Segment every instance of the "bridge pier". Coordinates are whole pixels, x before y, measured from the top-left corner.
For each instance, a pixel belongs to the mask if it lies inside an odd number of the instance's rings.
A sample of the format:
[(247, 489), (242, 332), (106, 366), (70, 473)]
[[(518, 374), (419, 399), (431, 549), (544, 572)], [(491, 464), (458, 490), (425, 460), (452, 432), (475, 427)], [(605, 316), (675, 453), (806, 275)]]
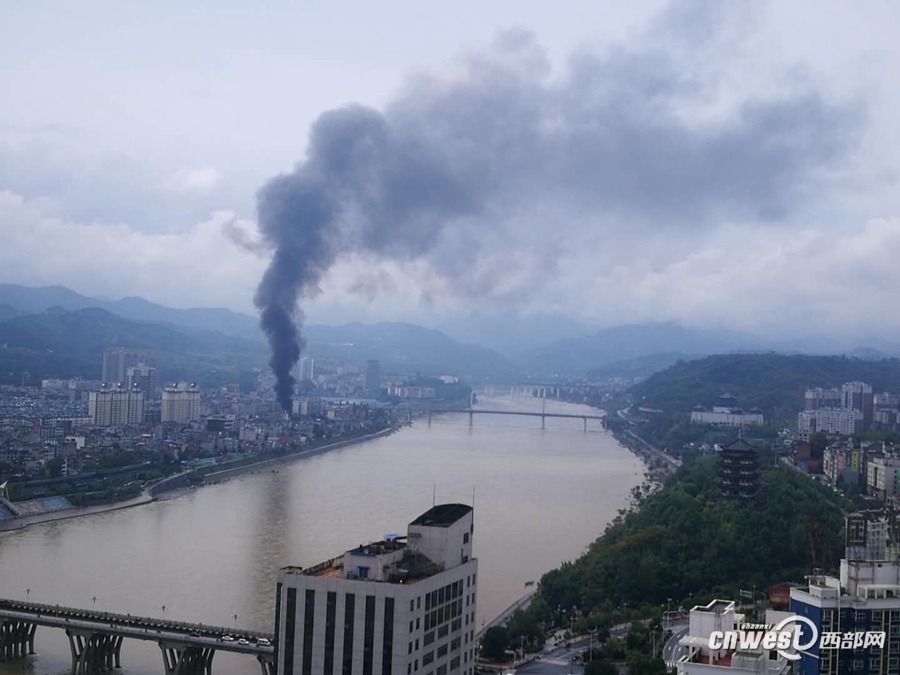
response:
[(543, 414), (541, 414), (541, 429), (544, 430), (545, 428), (545, 424), (546, 416)]
[(583, 419), (583, 429), (585, 433), (587, 430), (587, 423), (588, 419), (589, 418), (585, 417)]
[(107, 672), (121, 667), (120, 656), (123, 637), (111, 634), (66, 629), (72, 657), (71, 675), (94, 675)]
[(258, 655), (257, 659), (260, 665), (262, 675), (276, 675), (276, 664), (273, 656), (268, 656)]
[(430, 408), (428, 411), (428, 426), (431, 426), (432, 420), (432, 411)]
[(160, 641), (159, 646), (162, 653), (165, 675), (212, 675), (212, 662), (215, 652), (213, 648), (196, 647), (175, 643), (168, 643)]
[(473, 422), (474, 414), (470, 409), (469, 414), (469, 425), (470, 427), (473, 426)]
[(6, 621), (0, 621), (0, 662), (22, 658), (29, 654), (34, 654), (34, 636), (37, 625), (22, 621)]

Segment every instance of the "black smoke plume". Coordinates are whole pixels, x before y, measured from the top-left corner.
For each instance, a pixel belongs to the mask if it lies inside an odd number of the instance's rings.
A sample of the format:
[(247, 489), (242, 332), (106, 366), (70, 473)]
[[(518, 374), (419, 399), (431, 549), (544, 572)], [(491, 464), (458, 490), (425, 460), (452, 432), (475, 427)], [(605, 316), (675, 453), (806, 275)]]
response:
[(543, 268), (534, 273), (535, 283), (558, 268), (559, 242), (569, 237), (626, 236), (639, 229), (650, 237), (657, 228), (701, 228), (721, 218), (767, 220), (783, 218), (820, 186), (822, 171), (843, 158), (860, 120), (856, 107), (834, 104), (809, 87), (794, 87), (789, 94), (747, 96), (703, 124), (686, 112), (696, 105), (718, 101), (720, 55), (697, 64), (697, 52), (719, 49), (717, 28), (696, 14), (654, 23), (644, 40), (636, 38), (605, 53), (576, 55), (563, 75), (556, 78), (532, 36), (518, 31), (502, 35), (488, 52), (473, 56), (453, 71), (414, 78), (382, 112), (354, 104), (322, 114), (311, 128), (307, 157), (290, 173), (273, 178), (258, 193), (258, 223), (264, 243), (275, 251), (254, 299), (271, 346), (278, 401), (288, 411), (294, 383), (291, 373), (302, 349), (300, 299), (314, 296), (324, 275), (341, 256), (353, 253), (402, 261), (424, 260), (451, 292), (478, 298), (492, 292), (498, 277), (476, 269), (487, 255), (523, 250)]

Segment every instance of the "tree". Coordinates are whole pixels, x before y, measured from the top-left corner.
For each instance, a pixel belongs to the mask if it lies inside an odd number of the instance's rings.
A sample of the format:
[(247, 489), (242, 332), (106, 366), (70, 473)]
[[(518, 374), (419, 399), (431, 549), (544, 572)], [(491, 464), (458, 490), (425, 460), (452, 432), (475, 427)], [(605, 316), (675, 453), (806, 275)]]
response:
[(508, 631), (509, 639), (516, 647), (520, 640), (524, 637), (524, 643), (528, 643), (534, 640), (539, 643), (543, 643), (544, 637), (543, 632), (537, 620), (532, 613), (526, 611), (516, 610), (512, 616), (508, 625)]
[(811, 456), (816, 459), (822, 459), (824, 451), (828, 444), (828, 438), (826, 434), (822, 432), (817, 432), (810, 435)]
[(47, 466), (48, 473), (51, 478), (58, 478), (62, 476), (62, 472), (64, 461), (62, 458), (57, 457), (48, 461)]
[(586, 664), (584, 670), (584, 675), (618, 675), (618, 668), (611, 662), (605, 659), (595, 659)]
[(502, 660), (509, 645), (509, 635), (507, 629), (501, 626), (493, 626), (486, 631), (482, 639), (482, 652), (485, 658), (492, 660)]

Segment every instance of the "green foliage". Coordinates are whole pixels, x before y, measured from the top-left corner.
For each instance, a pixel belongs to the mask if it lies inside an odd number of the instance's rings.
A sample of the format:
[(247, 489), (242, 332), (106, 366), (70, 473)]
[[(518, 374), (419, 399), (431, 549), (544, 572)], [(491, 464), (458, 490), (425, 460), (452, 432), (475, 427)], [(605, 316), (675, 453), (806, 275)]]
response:
[(486, 631), (482, 639), (482, 652), (484, 657), (491, 660), (502, 660), (509, 645), (509, 635), (507, 629), (501, 626), (493, 626)]
[(63, 459), (59, 457), (56, 457), (49, 460), (46, 466), (48, 473), (51, 478), (58, 478), (62, 476), (62, 471), (64, 463)]
[(542, 644), (544, 640), (544, 633), (536, 617), (530, 612), (518, 610), (513, 613), (508, 625), (509, 639), (514, 646), (518, 646), (524, 637), (522, 644), (532, 644), (536, 642)]
[(801, 579), (807, 568), (807, 528), (811, 518), (825, 518), (829, 538), (822, 553), (827, 564), (837, 564), (841, 554), (843, 519), (838, 496), (804, 476), (780, 467), (763, 467), (761, 488), (753, 500), (731, 501), (720, 499), (714, 457), (706, 456), (687, 463), (664, 489), (646, 499), (639, 508), (607, 528), (607, 532), (577, 561), (545, 574), (540, 585), (543, 599), (550, 607), (580, 607), (584, 612), (609, 610), (627, 603), (629, 607), (652, 606), (657, 610), (670, 598), (677, 602), (719, 594), (734, 595), (738, 587), (763, 586), (789, 579)]
[(697, 360), (679, 362), (667, 370), (657, 373), (633, 387), (632, 393), (641, 405), (662, 409), (669, 413), (688, 413), (697, 405), (712, 405), (718, 397), (727, 392), (735, 396), (742, 408), (759, 407), (769, 416), (779, 420), (790, 419), (802, 408), (804, 390), (808, 387), (833, 387), (852, 380), (860, 380), (871, 384), (876, 391), (895, 391), (900, 389), (900, 359), (868, 360), (836, 356), (785, 355), (770, 353), (716, 355)]

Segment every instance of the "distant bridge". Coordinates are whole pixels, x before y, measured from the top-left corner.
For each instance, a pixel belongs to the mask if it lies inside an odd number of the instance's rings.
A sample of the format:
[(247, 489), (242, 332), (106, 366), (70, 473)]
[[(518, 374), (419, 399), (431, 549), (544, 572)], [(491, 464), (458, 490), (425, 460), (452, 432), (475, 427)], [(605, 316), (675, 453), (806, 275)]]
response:
[(466, 408), (468, 409), (439, 409), (433, 410), (429, 409), (428, 414), (428, 422), (431, 423), (433, 414), (454, 413), (469, 414), (469, 426), (473, 426), (474, 415), (478, 414), (523, 416), (536, 417), (541, 417), (541, 429), (545, 428), (546, 418), (556, 418), (579, 419), (583, 420), (584, 426), (584, 430), (587, 431), (587, 424), (588, 420), (603, 420), (606, 418), (602, 415), (596, 415), (572, 413), (551, 413), (540, 411), (531, 412), (527, 411), (517, 411), (489, 409)]
[[(263, 675), (275, 675), (275, 636), (268, 633), (89, 610), (0, 599), (0, 662), (20, 658), (34, 653), (34, 638), (37, 626), (64, 629), (68, 637), (72, 659), (71, 675), (94, 675), (120, 668), (121, 645), (125, 637), (158, 642), (162, 655), (165, 675), (212, 675), (212, 658), (217, 650), (256, 656)], [(223, 640), (228, 635), (233, 640)]]

